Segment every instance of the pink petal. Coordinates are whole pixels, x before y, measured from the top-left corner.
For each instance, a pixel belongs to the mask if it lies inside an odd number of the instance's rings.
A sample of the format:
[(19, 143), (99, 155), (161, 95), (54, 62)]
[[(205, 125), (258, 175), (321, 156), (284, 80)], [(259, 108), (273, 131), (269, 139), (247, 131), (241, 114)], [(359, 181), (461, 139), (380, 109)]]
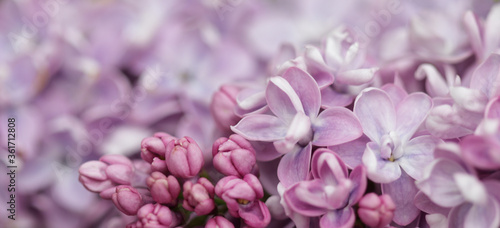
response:
[(267, 86), (266, 91), (266, 98), (268, 106), (273, 113), (279, 118), (288, 123), (292, 120), (296, 113), (300, 111), (304, 113), (303, 105), (298, 95), (294, 89), (287, 80), (281, 77), (277, 76), (270, 79)]
[(324, 190), (324, 183), (320, 180), (314, 180), (310, 181), (304, 181), (297, 183), (284, 192), (283, 196), (286, 203), (293, 211), (306, 216), (318, 216), (322, 215), (326, 213), (329, 206), (326, 200)]
[(351, 193), (349, 197), (349, 205), (353, 205), (357, 203), (361, 198), (365, 192), (366, 190), (367, 184), (366, 171), (365, 167), (361, 166), (357, 166), (351, 173), (349, 177), (349, 179), (353, 181), (351, 182), (355, 185), (352, 188), (352, 189)]
[(312, 149), (312, 145), (309, 143), (307, 146), (299, 150), (285, 154), (281, 160), (278, 166), (278, 177), (281, 183), (286, 187), (290, 186), (300, 181), (306, 180), (309, 172)]
[(396, 112), (393, 104), (387, 93), (379, 89), (372, 88), (368, 89), (364, 89), (356, 99), (354, 106), (354, 112), (358, 118), (365, 134), (373, 141), (378, 143), (381, 137), (391, 131), (395, 130), (396, 124)]
[(346, 207), (346, 208), (339, 210), (331, 211), (321, 217), (320, 222), (320, 227), (337, 228), (346, 228), (353, 227), (355, 221), (355, 217), (354, 210), (350, 207)]
[(286, 135), (288, 128), (283, 121), (274, 116), (261, 114), (254, 114), (245, 117), (236, 125), (230, 127), (234, 132), (242, 136), (248, 140), (263, 141), (275, 141), (281, 139), (283, 139)]
[(317, 119), (313, 123), (313, 132), (314, 130), (313, 144), (317, 146), (327, 146), (336, 145), (348, 142), (360, 137), (363, 133), (363, 130), (359, 121), (353, 113), (347, 109), (342, 107), (334, 107), (325, 110), (321, 112)]
[(287, 80), (298, 96), (301, 102), (304, 109), (305, 114), (313, 120), (317, 115), (319, 111), (321, 103), (321, 98), (320, 91), (318, 85), (312, 76), (300, 69), (295, 67), (291, 67), (284, 73), (283, 77)]
[(321, 90), (321, 105), (324, 109), (338, 106), (343, 107), (350, 105), (353, 101), (354, 100), (354, 96), (353, 95), (345, 94), (335, 91), (332, 87), (326, 87)]
[(498, 91), (497, 86), (500, 82), (500, 55), (496, 54), (491, 54), (482, 64), (477, 67), (472, 76), (470, 88), (472, 89), (479, 90), (485, 94), (489, 98), (491, 98), (498, 95)]

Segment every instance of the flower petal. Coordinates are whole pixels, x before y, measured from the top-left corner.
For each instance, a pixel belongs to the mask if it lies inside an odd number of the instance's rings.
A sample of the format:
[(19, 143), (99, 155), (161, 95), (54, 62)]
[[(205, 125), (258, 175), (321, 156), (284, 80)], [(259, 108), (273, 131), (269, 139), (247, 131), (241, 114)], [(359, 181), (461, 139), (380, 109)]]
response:
[(306, 181), (302, 181), (297, 183), (284, 192), (283, 196), (286, 203), (292, 210), (300, 214), (311, 217), (315, 216), (319, 216), (325, 214), (329, 205), (327, 203), (324, 190), (324, 185), (321, 180), (315, 179), (317, 180)]
[(342, 93), (336, 91), (331, 87), (326, 87), (321, 90), (321, 107), (325, 109), (338, 106), (343, 107), (350, 105), (353, 101), (355, 96), (351, 95)]
[(366, 171), (365, 167), (363, 166), (357, 166), (351, 173), (349, 177), (349, 178), (352, 182), (354, 185), (352, 189), (351, 193), (349, 197), (349, 205), (353, 205), (356, 204), (363, 195), (365, 192), (367, 186)]
[(317, 115), (319, 111), (321, 103), (321, 98), (320, 91), (318, 85), (312, 76), (300, 69), (296, 67), (291, 67), (283, 74), (283, 78), (287, 80), (298, 96), (302, 104), (304, 112), (308, 116), (313, 120)]
[(254, 114), (245, 117), (236, 125), (230, 127), (234, 132), (240, 135), (248, 140), (263, 141), (275, 141), (281, 139), (283, 139), (286, 135), (288, 128), (283, 121), (274, 116), (261, 114)]
[(281, 77), (277, 76), (271, 78), (268, 83), (266, 90), (266, 98), (268, 106), (273, 113), (280, 119), (288, 123), (292, 120), (296, 113), (300, 111), (304, 111), (301, 101), (298, 95), (288, 81)]
[(344, 161), (348, 168), (352, 169), (357, 166), (362, 164), (362, 157), (364, 152), (366, 148), (366, 144), (370, 142), (370, 139), (364, 135), (359, 138), (350, 142), (349, 142), (342, 144), (333, 146), (329, 146), (328, 148), (338, 154), (340, 158)]
[(453, 208), (452, 208), (448, 216), (448, 227), (464, 227), (465, 221), (465, 219), (469, 211), (473, 204), (465, 203)]
[(334, 107), (325, 110), (321, 112), (317, 119), (313, 123), (312, 127), (314, 132), (313, 143), (316, 146), (327, 146), (336, 145), (348, 142), (358, 138), (363, 135), (363, 130), (359, 121), (353, 113), (347, 109), (342, 107)]
[(309, 143), (307, 146), (298, 150), (285, 154), (281, 160), (278, 166), (278, 177), (280, 181), (284, 186), (284, 187), (288, 187), (300, 181), (306, 180), (309, 172), (312, 149), (312, 145)]
[(408, 96), (402, 101), (399, 104), (396, 108), (397, 112), (397, 126), (396, 131), (400, 137), (401, 142), (407, 142), (413, 135), (423, 121), (424, 121), (432, 107), (432, 102), (431, 98), (427, 95), (423, 93), (413, 93)]
[(361, 85), (369, 82), (373, 79), (375, 75), (378, 70), (378, 68), (374, 67), (375, 68), (371, 68), (357, 69), (344, 71), (340, 72), (335, 75), (335, 79), (337, 83), (341, 83), (349, 85)]
[(328, 185), (336, 185), (348, 178), (347, 177), (348, 173), (347, 168), (340, 158), (333, 151), (324, 148), (320, 148), (315, 151), (311, 162), (312, 166), (311, 173), (312, 171), (312, 176), (316, 179), (320, 179), (324, 181)]
[(408, 96), (408, 93), (401, 87), (397, 85), (393, 84), (387, 84), (381, 87), (381, 89), (385, 91), (389, 96), (393, 103), (395, 107), (405, 98)]
[(413, 139), (406, 145), (404, 147), (404, 155), (397, 160), (402, 169), (409, 175), (416, 180), (420, 180), (422, 178), (423, 174), (422, 170), (429, 164), (434, 160), (433, 153), (435, 148), (438, 144), (442, 142), (440, 139), (429, 135), (423, 135), (425, 136), (420, 136)]
[(421, 191), (419, 191), (416, 195), (413, 201), (416, 207), (426, 213), (431, 214), (436, 214), (436, 213), (444, 215), (448, 215), (448, 214), (450, 210), (449, 208), (445, 208), (438, 205), (431, 201), (431, 199)]
[(470, 88), (481, 91), (486, 97), (491, 98), (498, 95), (498, 90), (497, 86), (500, 82), (500, 54), (491, 54), (482, 64), (477, 67), (472, 76)]
[(373, 141), (378, 143), (382, 136), (394, 130), (396, 126), (396, 112), (393, 104), (387, 93), (379, 89), (370, 88), (362, 91), (356, 99), (354, 106), (354, 112), (358, 118), (365, 134)]
[(495, 144), (493, 144), (486, 139), (486, 138), (474, 135), (469, 135), (471, 136), (464, 137), (462, 141), (460, 142), (461, 152), (464, 159), (474, 166), (481, 169), (491, 170), (495, 170), (500, 168), (500, 162), (499, 160), (500, 156), (495, 155), (498, 151), (499, 147)]
[(247, 205), (243, 206), (240, 205), (240, 208), (238, 212), (239, 216), (243, 219), (246, 224), (252, 227), (265, 227), (270, 223), (271, 217), (269, 210), (264, 202), (257, 200), (252, 203), (252, 205), (248, 207)]
[(401, 170), (398, 163), (389, 161), (381, 158), (379, 148), (377, 144), (373, 142), (368, 143), (363, 155), (362, 159), (363, 163), (367, 169), (369, 179), (377, 183), (389, 183), (394, 181), (401, 177)]
[(418, 191), (418, 190), (414, 183), (414, 180), (404, 172), (402, 172), (401, 177), (397, 180), (393, 182), (386, 184), (382, 184), (382, 193), (390, 195), (396, 206), (394, 213), (393, 221), (399, 225), (403, 226), (407, 225), (413, 221), (420, 214), (420, 210), (413, 205), (413, 200)]
[(346, 207), (346, 208), (339, 210), (331, 211), (321, 217), (320, 222), (320, 227), (337, 228), (344, 228), (353, 227), (355, 221), (355, 217), (354, 210), (350, 207)]

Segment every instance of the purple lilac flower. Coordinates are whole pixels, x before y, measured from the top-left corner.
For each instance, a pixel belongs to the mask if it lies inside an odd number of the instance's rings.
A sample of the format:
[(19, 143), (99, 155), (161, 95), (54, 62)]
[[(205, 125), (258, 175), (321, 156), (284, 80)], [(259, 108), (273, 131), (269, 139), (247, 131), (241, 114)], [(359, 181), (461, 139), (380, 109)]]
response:
[(204, 164), (203, 154), (200, 148), (197, 144), (192, 138), (188, 137), (184, 137), (177, 140), (172, 140), (167, 144), (166, 149), (165, 161), (167, 165), (169, 171), (175, 176), (186, 178), (192, 177), (198, 174), (202, 168)]
[(368, 193), (359, 201), (359, 205), (358, 214), (361, 220), (368, 226), (377, 228), (386, 227), (392, 221), (396, 207), (389, 195), (383, 195), (379, 196), (374, 193)]
[[(311, 217), (316, 217), (321, 216), (319, 223), (320, 227), (350, 227), (354, 225), (355, 217), (354, 211), (352, 207), (362, 196), (366, 188), (366, 179), (365, 168), (361, 166), (356, 167), (349, 176), (347, 168), (340, 158), (332, 151), (325, 149), (318, 149), (314, 154), (311, 167), (312, 180), (301, 181), (293, 185), (286, 190), (283, 195), (284, 201), (289, 208), (294, 212), (303, 216), (301, 217), (295, 217), (305, 221)], [(308, 224), (308, 222), (300, 221), (293, 221), (297, 224)]]
[(177, 198), (179, 194), (181, 189), (179, 183), (175, 177), (171, 175), (167, 177), (163, 173), (157, 172), (153, 172), (146, 180), (146, 184), (150, 190), (153, 200), (158, 203), (165, 204), (171, 204), (175, 205), (177, 201)]
[(90, 161), (85, 163), (80, 166), (79, 171), (80, 175), (79, 179), (82, 184), (90, 191), (99, 193), (107, 189), (121, 184), (125, 185), (130, 184), (134, 175), (134, 168), (131, 161), (128, 158), (121, 155), (107, 155), (102, 157), (101, 157), (99, 161)]
[[(277, 76), (270, 79), (266, 91), (266, 99), (269, 107), (274, 115), (262, 114), (255, 114), (244, 117), (232, 130), (238, 134), (249, 140), (268, 142), (272, 142), (276, 150), (274, 153), (257, 153), (257, 160), (272, 160), (285, 153), (278, 168), (278, 175), (281, 181), (289, 185), (306, 178), (309, 168), (309, 162), (311, 154), (311, 145), (320, 146), (326, 146), (344, 143), (355, 139), (362, 135), (360, 124), (352, 112), (344, 108), (338, 107), (329, 108), (319, 113), (321, 100), (319, 86), (309, 74), (293, 66), (285, 72), (282, 77)], [(340, 131), (341, 128), (348, 128), (350, 131)], [(289, 174), (288, 170), (298, 170)]]
[(166, 165), (165, 160), (166, 147), (170, 141), (177, 139), (167, 133), (159, 132), (155, 133), (153, 137), (149, 137), (142, 140), (141, 145), (141, 158), (145, 161), (151, 164), (153, 170), (156, 171), (165, 172), (168, 170)]
[(138, 221), (137, 221), (128, 225), (127, 224), (127, 228), (143, 228), (150, 227), (163, 228), (167, 228), (176, 227), (180, 222), (176, 214), (172, 212), (169, 208), (160, 204), (146, 204), (139, 209), (137, 213)]
[(205, 226), (207, 228), (234, 228), (234, 225), (229, 221), (225, 218), (221, 216), (216, 216), (208, 220)]

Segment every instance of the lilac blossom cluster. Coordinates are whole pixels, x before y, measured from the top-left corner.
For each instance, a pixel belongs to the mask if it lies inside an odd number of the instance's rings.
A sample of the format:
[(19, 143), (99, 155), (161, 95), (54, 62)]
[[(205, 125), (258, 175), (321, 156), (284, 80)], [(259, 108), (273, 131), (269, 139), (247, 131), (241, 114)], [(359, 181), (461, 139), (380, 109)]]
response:
[[(112, 1), (58, 0), (28, 1), (0, 1), (0, 158), (5, 164), (8, 152), (4, 119), (16, 117), (16, 220), (7, 219), (7, 210), (0, 210), (0, 227), (102, 228), (119, 227), (470, 227), (500, 227), (500, 78), (500, 5), (494, 0), (308, 0), (176, 0)], [(0, 199), (7, 202), (11, 196), (0, 190)], [(8, 181), (0, 174), (0, 182)]]

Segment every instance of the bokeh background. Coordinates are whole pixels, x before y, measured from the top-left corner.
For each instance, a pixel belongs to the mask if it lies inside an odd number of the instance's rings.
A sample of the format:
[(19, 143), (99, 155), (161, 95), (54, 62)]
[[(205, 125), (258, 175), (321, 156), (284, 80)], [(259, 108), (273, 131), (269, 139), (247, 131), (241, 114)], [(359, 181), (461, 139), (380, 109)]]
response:
[[(431, 57), (450, 60), (470, 45), (464, 31), (462, 16), (469, 9), (484, 19), (494, 2), (490, 0), (370, 0), (310, 0), (143, 0), (0, 0), (0, 158), (2, 162), (0, 178), (0, 227), (13, 228), (44, 227), (57, 228), (80, 227), (122, 227), (122, 218), (110, 202), (99, 200), (98, 196), (85, 190), (78, 180), (78, 166), (86, 161), (96, 159), (104, 154), (123, 154), (130, 157), (138, 157), (141, 139), (159, 130), (179, 136), (189, 135), (195, 139), (210, 157), (211, 142), (221, 133), (212, 119), (209, 107), (212, 94), (224, 84), (262, 85), (275, 71), (276, 65), (294, 56), (286, 51), (292, 47), (300, 51), (307, 44), (319, 45), (323, 37), (336, 26), (347, 25), (366, 38), (373, 65), (381, 66), (381, 74), (399, 72), (403, 76), (421, 63), (420, 59)], [(7, 219), (8, 183), (7, 168), (7, 118), (16, 118), (16, 221)], [(408, 41), (415, 36), (412, 26), (419, 23), (433, 25), (428, 29), (445, 40), (447, 45), (440, 47), (413, 46)]]

